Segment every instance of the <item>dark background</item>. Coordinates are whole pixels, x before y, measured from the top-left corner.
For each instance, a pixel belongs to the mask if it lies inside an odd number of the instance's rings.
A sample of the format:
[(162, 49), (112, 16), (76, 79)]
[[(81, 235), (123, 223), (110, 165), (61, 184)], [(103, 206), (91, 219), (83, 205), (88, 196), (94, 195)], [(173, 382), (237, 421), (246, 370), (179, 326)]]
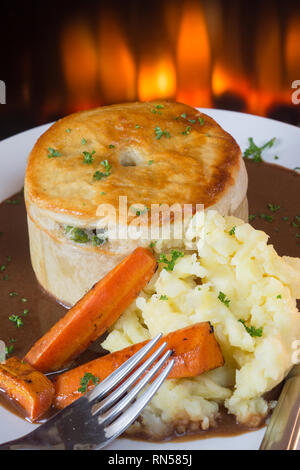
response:
[(0, 79), (6, 82), (6, 104), (0, 106), (0, 139), (32, 127), (51, 121), (77, 110), (118, 102), (159, 98), (176, 99), (195, 106), (223, 108), (267, 116), (300, 126), (300, 106), (291, 103), (291, 83), (300, 78), (300, 2), (291, 0), (242, 1), (238, 0), (138, 0), (83, 1), (55, 0), (50, 2), (29, 0), (21, 2), (2, 0), (0, 8), (1, 19), (0, 38)]

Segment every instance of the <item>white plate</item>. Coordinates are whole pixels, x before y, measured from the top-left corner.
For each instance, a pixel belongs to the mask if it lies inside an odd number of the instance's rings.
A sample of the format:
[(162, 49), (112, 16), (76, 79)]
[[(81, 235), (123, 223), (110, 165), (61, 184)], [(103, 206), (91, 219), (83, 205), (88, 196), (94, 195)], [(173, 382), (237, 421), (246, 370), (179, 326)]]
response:
[[(300, 145), (300, 129), (284, 123), (256, 116), (221, 110), (200, 109), (216, 120), (224, 129), (233, 135), (243, 150), (248, 146), (248, 137), (253, 137), (258, 146), (275, 137), (277, 138), (275, 145), (264, 153), (264, 159), (270, 162), (275, 162), (289, 168), (294, 168), (300, 165), (299, 151)], [(16, 135), (0, 142), (0, 201), (10, 196), (22, 187), (26, 165), (27, 157), (36, 140), (51, 124), (47, 124)], [(264, 433), (264, 429), (234, 437), (202, 439), (176, 443), (169, 442), (160, 444), (123, 439), (117, 440), (108, 448), (114, 450), (167, 450), (216, 449), (221, 450), (236, 449), (258, 449)], [(36, 426), (29, 423), (1, 408), (0, 409), (0, 443), (19, 437), (33, 430)], [(274, 160), (275, 155), (279, 155), (279, 160)]]

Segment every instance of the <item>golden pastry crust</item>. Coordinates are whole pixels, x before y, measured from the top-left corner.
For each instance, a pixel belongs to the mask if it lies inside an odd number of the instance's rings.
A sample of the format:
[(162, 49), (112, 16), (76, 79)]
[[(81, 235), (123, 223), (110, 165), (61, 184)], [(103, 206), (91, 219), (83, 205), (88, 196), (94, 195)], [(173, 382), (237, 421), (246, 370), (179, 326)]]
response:
[[(216, 206), (220, 200), (231, 193), (243, 168), (240, 148), (231, 135), (227, 133), (211, 118), (184, 104), (171, 102), (128, 103), (103, 107), (70, 115), (58, 121), (38, 139), (29, 157), (25, 183), (27, 200), (54, 217), (76, 220), (78, 225), (87, 227), (95, 225), (97, 218), (97, 209), (100, 204), (111, 204), (118, 212), (119, 196), (127, 196), (128, 206), (141, 203), (150, 208), (152, 204), (203, 204), (205, 208)], [(94, 177), (96, 171), (105, 172), (102, 162), (106, 159), (111, 167), (109, 176), (97, 181)], [(244, 198), (247, 185), (244, 174), (242, 188), (233, 204), (238, 207)], [(84, 151), (92, 154), (92, 164), (84, 163)], [(49, 150), (59, 152), (59, 156), (48, 158)], [(161, 136), (158, 128), (163, 132)]]

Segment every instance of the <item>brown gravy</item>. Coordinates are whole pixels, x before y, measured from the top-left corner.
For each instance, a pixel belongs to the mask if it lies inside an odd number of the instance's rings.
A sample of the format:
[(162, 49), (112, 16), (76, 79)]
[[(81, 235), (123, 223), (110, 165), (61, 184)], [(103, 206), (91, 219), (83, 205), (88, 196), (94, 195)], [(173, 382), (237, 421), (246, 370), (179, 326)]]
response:
[[(13, 346), (13, 354), (19, 357), (23, 357), (36, 340), (42, 335), (60, 318), (64, 315), (66, 309), (41, 289), (36, 279), (31, 266), (28, 240), (26, 212), (22, 192), (0, 203), (0, 291), (1, 299), (0, 322), (0, 338), (9, 346)], [(300, 185), (300, 175), (295, 172), (276, 165), (246, 161), (249, 178), (248, 198), (249, 202), (249, 212), (252, 217), (251, 222), (255, 228), (265, 230), (270, 236), (270, 241), (280, 255), (300, 256), (300, 205), (299, 201)], [(185, 436), (174, 436), (175, 440), (187, 440), (220, 436), (230, 436), (248, 432), (252, 429), (237, 424), (232, 416), (222, 411), (218, 426), (208, 431), (203, 431)], [(7, 407), (11, 411), (20, 415), (20, 410), (0, 393), (0, 405)], [(12, 315), (17, 315), (22, 319), (23, 325), (19, 328), (8, 318)], [(81, 359), (81, 363), (92, 359), (98, 354), (91, 349)]]

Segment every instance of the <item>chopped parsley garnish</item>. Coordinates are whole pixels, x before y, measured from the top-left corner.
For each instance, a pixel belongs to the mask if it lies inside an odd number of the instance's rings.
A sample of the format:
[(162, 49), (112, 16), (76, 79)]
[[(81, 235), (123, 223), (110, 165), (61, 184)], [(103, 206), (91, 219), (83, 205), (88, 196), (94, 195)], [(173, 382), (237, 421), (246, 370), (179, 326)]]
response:
[(70, 127), (69, 129), (68, 127), (66, 130), (67, 133), (70, 133), (71, 131)]
[(48, 147), (48, 158), (52, 158), (61, 157), (62, 155), (59, 151), (51, 147)]
[(84, 158), (83, 162), (86, 164), (92, 164), (94, 159), (93, 156), (96, 152), (94, 149), (92, 152), (90, 152), (86, 151), (82, 152), (84, 156)]
[(111, 149), (115, 148), (115, 145), (111, 144), (110, 143), (108, 147), (110, 148), (108, 149)]
[(140, 127), (140, 125), (136, 124), (135, 127), (137, 129), (141, 128)]
[(99, 378), (95, 376), (91, 373), (88, 372), (84, 374), (80, 381), (80, 386), (78, 389), (79, 392), (83, 394), (87, 393), (88, 386), (91, 381), (94, 386), (100, 382)]
[(108, 161), (109, 160), (105, 160), (101, 162), (101, 164), (104, 168), (104, 172), (101, 172), (98, 170), (94, 173), (93, 178), (98, 181), (102, 179), (103, 178), (108, 177), (110, 174), (111, 166)]
[(21, 317), (17, 315), (14, 315), (14, 314), (9, 317), (9, 320), (15, 323), (17, 327), (18, 328), (22, 326), (23, 326), (23, 322)]
[(20, 204), (22, 202), (18, 199), (10, 199), (5, 201), (7, 204), (16, 205)]
[(152, 241), (149, 245), (149, 247), (153, 249), (155, 246), (157, 242), (158, 241)]
[(29, 313), (29, 309), (24, 309), (23, 312), (24, 317), (25, 316)]
[(1, 264), (0, 269), (1, 272), (5, 271), (6, 267), (6, 265), (2, 265)]
[(273, 216), (266, 214), (262, 213), (261, 215), (260, 213), (260, 218), (269, 222), (272, 222), (273, 220)]
[(168, 296), (166, 295), (161, 295), (160, 298), (160, 300), (168, 300)]
[(238, 321), (242, 323), (248, 333), (249, 333), (251, 337), (261, 337), (263, 332), (263, 327), (257, 328), (253, 326), (248, 327), (246, 324), (245, 320), (239, 319)]
[(183, 132), (181, 133), (184, 135), (189, 135), (191, 132), (191, 128), (192, 130), (191, 126), (187, 126)]
[(203, 117), (198, 117), (198, 121), (201, 126), (204, 125), (204, 121), (205, 122)]
[(236, 226), (233, 226), (231, 230), (229, 231), (229, 235), (231, 235), (231, 236), (235, 234)]
[(269, 208), (271, 212), (275, 213), (276, 212), (280, 209), (280, 205), (276, 205), (276, 204), (269, 203), (268, 205), (268, 209)]
[(29, 300), (25, 298), (21, 298), (21, 300), (24, 304), (25, 303)]
[(219, 300), (228, 308), (229, 308), (230, 300), (224, 293), (220, 291), (218, 297)]
[(83, 137), (81, 141), (82, 145), (85, 145), (87, 142), (88, 141), (84, 138)]
[(8, 355), (12, 354), (14, 350), (14, 344), (12, 344), (16, 342), (16, 339), (12, 338), (10, 339), (9, 340), (9, 345), (5, 347), (5, 354)]
[(149, 160), (148, 163), (148, 165), (152, 165), (154, 162), (154, 160)]
[(183, 113), (179, 116), (182, 117), (184, 119), (188, 118), (187, 117), (187, 114), (185, 113)]
[(283, 221), (288, 221), (289, 219), (289, 217), (287, 216), (285, 216), (283, 217), (282, 218)]
[(164, 254), (160, 254), (160, 256), (158, 261), (159, 263), (163, 263), (166, 265), (162, 268), (168, 271), (173, 271), (175, 264), (176, 260), (179, 258), (184, 256), (184, 253), (180, 251), (174, 250), (172, 250), (170, 254), (171, 254), (171, 259), (167, 259), (169, 258)]
[(282, 299), (282, 295), (281, 294), (277, 295), (276, 299), (277, 298), (278, 299)]
[(156, 139), (162, 139), (160, 138), (164, 136), (164, 137), (169, 138), (171, 137), (169, 132), (167, 130), (163, 130), (158, 126), (156, 126), (155, 129)]
[(196, 122), (196, 120), (194, 119), (188, 119), (188, 120), (191, 124), (195, 124)]
[(255, 144), (253, 138), (251, 137), (249, 138), (248, 139), (249, 143), (249, 147), (244, 151), (244, 158), (250, 158), (254, 161), (256, 162), (260, 162), (263, 160), (262, 157), (262, 153), (265, 149), (270, 148), (274, 145), (276, 139), (275, 137), (270, 140), (260, 147)]
[(4, 275), (2, 279), (5, 281), (9, 279), (9, 277), (6, 273), (6, 275)]

